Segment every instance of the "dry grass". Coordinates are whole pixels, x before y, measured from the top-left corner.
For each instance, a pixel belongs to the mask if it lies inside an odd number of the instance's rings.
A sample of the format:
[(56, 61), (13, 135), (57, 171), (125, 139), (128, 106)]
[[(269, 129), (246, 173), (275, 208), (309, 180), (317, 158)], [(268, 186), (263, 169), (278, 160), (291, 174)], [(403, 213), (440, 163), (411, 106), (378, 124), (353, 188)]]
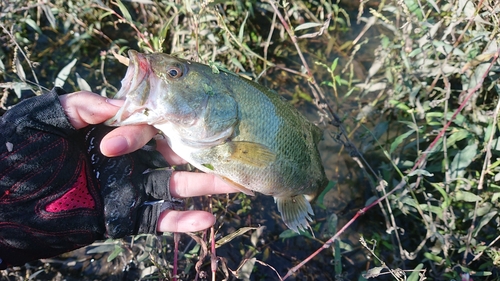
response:
[[(217, 280), (239, 278), (254, 280), (283, 276), (336, 233), (331, 245), (295, 273), (296, 280), (394, 280), (473, 280), (494, 280), (499, 277), (499, 184), (498, 97), (500, 37), (498, 33), (500, 6), (496, 1), (388, 1), (364, 3), (354, 11), (332, 2), (292, 1), (286, 4), (262, 1), (161, 1), (104, 2), (55, 0), (48, 3), (30, 0), (23, 3), (3, 1), (1, 10), (0, 85), (2, 92), (1, 104), (4, 109), (20, 100), (53, 87), (57, 80), (68, 91), (84, 88), (107, 95), (115, 93), (125, 70), (112, 56), (112, 52), (122, 53), (131, 48), (145, 52), (162, 51), (197, 61), (218, 65), (256, 80), (280, 92), (326, 131), (322, 152), (333, 186), (318, 202), (313, 227), (316, 237), (294, 236), (284, 232), (272, 203), (261, 197), (257, 200), (240, 195), (190, 200), (187, 204), (197, 208), (211, 208), (218, 218), (214, 234), (220, 246), (215, 253), (210, 249), (209, 232), (180, 237), (178, 280), (209, 279), (214, 265)], [(1, 272), (5, 280), (80, 278), (85, 274), (97, 279), (112, 279), (112, 273), (124, 280), (148, 276), (155, 279), (172, 279), (174, 235), (140, 236), (126, 240), (101, 242), (72, 255)], [(243, 227), (265, 225), (267, 229), (251, 230)]]

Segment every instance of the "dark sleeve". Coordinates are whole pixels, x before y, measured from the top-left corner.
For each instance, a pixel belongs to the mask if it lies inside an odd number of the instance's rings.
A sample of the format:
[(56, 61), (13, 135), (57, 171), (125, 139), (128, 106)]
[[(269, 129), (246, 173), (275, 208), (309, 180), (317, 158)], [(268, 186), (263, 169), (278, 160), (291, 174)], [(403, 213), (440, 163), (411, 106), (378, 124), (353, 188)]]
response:
[(55, 89), (50, 93), (24, 100), (7, 111), (3, 116), (0, 123), (0, 269), (51, 255), (56, 255), (91, 243), (97, 239), (101, 239), (104, 232), (102, 217), (103, 208), (98, 184), (92, 175), (82, 134), (70, 124), (59, 101), (58, 94), (64, 94), (63, 89)]
[(58, 96), (66, 93), (60, 88), (54, 88), (50, 93), (24, 100), (14, 106), (3, 115), (0, 125), (0, 129), (2, 133), (2, 140), (9, 137), (14, 138), (27, 134), (31, 131), (41, 131), (57, 135), (61, 137), (66, 137), (78, 131), (69, 123), (69, 121), (59, 101)]

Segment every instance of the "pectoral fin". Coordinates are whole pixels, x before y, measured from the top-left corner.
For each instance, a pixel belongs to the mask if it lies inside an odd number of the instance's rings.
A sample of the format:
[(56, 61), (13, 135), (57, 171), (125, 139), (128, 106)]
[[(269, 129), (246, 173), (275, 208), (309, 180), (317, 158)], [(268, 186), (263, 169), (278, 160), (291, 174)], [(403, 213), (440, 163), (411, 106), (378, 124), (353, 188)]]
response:
[(264, 145), (258, 143), (241, 141), (233, 141), (226, 143), (230, 149), (230, 159), (238, 161), (248, 165), (259, 167), (264, 167), (275, 161), (276, 155), (269, 148)]
[(293, 197), (275, 197), (275, 201), (278, 207), (280, 213), (285, 224), (292, 230), (299, 233), (299, 230), (305, 231), (309, 226), (309, 221), (312, 221), (311, 215), (315, 215), (310, 204), (306, 199), (304, 195), (298, 195)]

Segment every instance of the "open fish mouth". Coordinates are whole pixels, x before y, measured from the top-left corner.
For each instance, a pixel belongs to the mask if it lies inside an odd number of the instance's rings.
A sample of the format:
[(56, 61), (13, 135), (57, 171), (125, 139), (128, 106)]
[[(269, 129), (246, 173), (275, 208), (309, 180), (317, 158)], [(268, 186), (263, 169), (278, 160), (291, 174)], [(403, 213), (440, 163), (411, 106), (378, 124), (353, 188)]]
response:
[(121, 82), (122, 86), (118, 93), (113, 97), (119, 99), (126, 97), (127, 94), (138, 89), (143, 81), (149, 73), (149, 63), (146, 57), (134, 50), (130, 50), (128, 53), (129, 59), (128, 68), (124, 78)]
[(121, 82), (122, 86), (114, 97), (116, 99), (125, 99), (125, 103), (123, 105), (114, 117), (106, 121), (105, 124), (109, 126), (117, 126), (142, 123), (147, 123), (149, 110), (146, 108), (145, 104), (149, 95), (150, 86), (149, 85), (148, 79), (150, 72), (150, 65), (148, 59), (143, 55), (134, 50), (128, 51), (129, 61), (127, 71), (124, 78)]

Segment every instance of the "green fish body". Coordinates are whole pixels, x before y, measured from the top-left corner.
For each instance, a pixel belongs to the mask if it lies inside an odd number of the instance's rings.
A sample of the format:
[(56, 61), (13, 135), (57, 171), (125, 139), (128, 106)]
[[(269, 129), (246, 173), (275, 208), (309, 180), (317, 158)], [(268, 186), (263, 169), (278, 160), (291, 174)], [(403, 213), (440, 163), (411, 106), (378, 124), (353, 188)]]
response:
[(161, 130), (166, 137), (173, 151), (203, 172), (215, 174), (247, 194), (252, 190), (274, 197), (285, 224), (291, 229), (297, 232), (306, 228), (314, 213), (309, 202), (328, 183), (317, 147), (322, 134), (321, 130), (310, 122), (285, 100), (273, 91), (263, 86), (228, 72), (216, 70), (206, 65), (180, 59), (164, 54), (141, 54), (134, 51), (129, 51), (130, 64), (117, 97), (126, 99), (122, 108), (107, 124), (116, 126), (121, 125), (147, 123)]

